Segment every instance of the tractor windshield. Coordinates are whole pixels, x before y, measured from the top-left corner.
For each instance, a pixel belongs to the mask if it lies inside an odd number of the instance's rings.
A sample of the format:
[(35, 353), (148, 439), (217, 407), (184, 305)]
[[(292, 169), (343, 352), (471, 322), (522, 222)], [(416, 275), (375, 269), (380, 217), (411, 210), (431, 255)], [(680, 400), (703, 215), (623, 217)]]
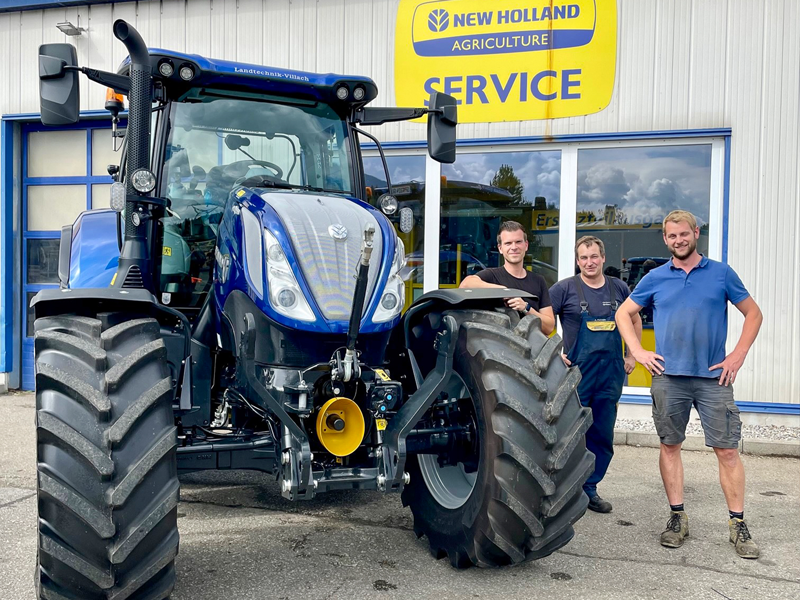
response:
[(188, 308), (200, 306), (211, 286), (217, 228), (230, 193), (238, 184), (261, 188), (300, 189), (352, 195), (351, 160), (344, 121), (329, 106), (314, 102), (290, 104), (280, 103), (278, 98), (243, 99), (226, 97), (222, 91), (211, 97), (210, 92), (192, 102), (174, 103), (169, 112), (169, 133), (161, 176), (161, 195), (170, 199), (171, 206), (164, 220), (164, 245), (161, 268), (161, 299), (174, 306)]
[(329, 106), (316, 103), (293, 105), (236, 98), (204, 98), (203, 102), (174, 104), (170, 116), (170, 133), (161, 180), (165, 195), (178, 202), (201, 197), (205, 204), (224, 203), (233, 186), (247, 179), (262, 177), (259, 187), (288, 187), (311, 188), (340, 193), (353, 193), (345, 123)]

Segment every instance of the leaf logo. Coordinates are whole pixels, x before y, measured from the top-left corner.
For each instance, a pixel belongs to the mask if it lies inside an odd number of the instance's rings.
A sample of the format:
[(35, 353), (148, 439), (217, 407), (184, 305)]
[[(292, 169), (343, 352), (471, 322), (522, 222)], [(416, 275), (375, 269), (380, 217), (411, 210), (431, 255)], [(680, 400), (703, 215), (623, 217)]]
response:
[(449, 24), (449, 13), (444, 9), (437, 9), (430, 12), (428, 20), (428, 27), (433, 32), (441, 32), (448, 28)]

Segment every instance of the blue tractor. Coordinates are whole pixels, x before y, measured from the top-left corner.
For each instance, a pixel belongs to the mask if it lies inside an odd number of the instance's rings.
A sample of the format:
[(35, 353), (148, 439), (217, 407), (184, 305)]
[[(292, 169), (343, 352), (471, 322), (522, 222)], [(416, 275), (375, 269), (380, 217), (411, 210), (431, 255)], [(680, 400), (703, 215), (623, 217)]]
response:
[[(426, 109), (371, 108), (378, 89), (369, 78), (307, 73), (214, 60), (146, 47), (140, 35), (124, 21), (114, 23), (114, 33), (130, 53), (116, 74), (78, 66), (74, 46), (43, 44), (39, 56), (42, 122), (58, 126), (78, 120), (78, 73), (128, 97), (129, 109), (121, 166), (108, 168), (114, 179), (110, 211), (89, 211), (62, 231), (59, 268), (61, 289), (40, 292), (34, 299), (36, 372), (39, 545), (36, 584), (40, 599), (167, 598), (176, 583), (178, 472), (251, 468), (274, 476), (287, 500), (305, 500), (330, 490), (371, 489), (400, 494), (413, 513), (417, 536), (427, 536), (432, 553), (457, 567), (505, 565), (545, 556), (567, 543), (588, 502), (580, 487), (594, 466), (583, 439), (591, 417), (575, 395), (580, 373), (562, 365), (559, 338), (542, 336), (538, 321), (502, 307), (509, 290), (440, 290), (424, 295), (403, 314), (405, 249), (393, 227), (407, 231), (412, 224), (391, 196), (368, 202), (359, 142), (360, 126), (428, 116), (429, 153), (442, 163), (455, 161), (456, 105), (452, 97), (434, 93)], [(112, 98), (107, 106), (115, 119), (123, 105)]]

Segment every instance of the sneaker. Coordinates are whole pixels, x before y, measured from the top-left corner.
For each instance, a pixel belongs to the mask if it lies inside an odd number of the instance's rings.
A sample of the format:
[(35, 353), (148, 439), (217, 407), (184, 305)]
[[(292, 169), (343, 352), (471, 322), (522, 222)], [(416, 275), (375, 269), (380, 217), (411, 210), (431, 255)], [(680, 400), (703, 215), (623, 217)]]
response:
[(662, 546), (673, 548), (677, 548), (682, 547), (685, 537), (689, 536), (688, 517), (684, 511), (672, 511), (666, 526), (666, 530), (661, 534), (660, 541)]
[(602, 513), (608, 513), (612, 511), (612, 504), (596, 495), (589, 498), (589, 502), (587, 508), (595, 512)]
[(758, 546), (752, 539), (745, 521), (737, 518), (729, 519), (729, 530), (730, 534), (729, 538), (730, 542), (734, 544), (736, 552), (740, 557), (748, 559), (755, 559), (759, 557), (760, 553)]

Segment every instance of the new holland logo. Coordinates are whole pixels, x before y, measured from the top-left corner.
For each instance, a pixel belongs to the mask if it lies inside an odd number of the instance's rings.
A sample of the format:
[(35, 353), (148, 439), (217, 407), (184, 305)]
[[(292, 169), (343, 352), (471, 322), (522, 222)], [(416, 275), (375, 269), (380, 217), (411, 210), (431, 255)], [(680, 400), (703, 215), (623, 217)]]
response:
[(339, 240), (346, 240), (348, 233), (346, 227), (340, 224), (334, 224), (329, 226), (328, 231), (329, 235), (334, 239)]
[(438, 9), (431, 11), (431, 12), (428, 18), (428, 27), (431, 31), (436, 33), (441, 32), (448, 28), (449, 24), (449, 13), (443, 9)]
[(474, 123), (564, 118), (595, 113), (609, 105), (613, 93), (616, 60), (617, 0), (396, 0), (398, 7), (395, 40), (395, 101), (398, 106), (426, 104), (432, 91), (453, 95), (458, 102), (459, 123)]

